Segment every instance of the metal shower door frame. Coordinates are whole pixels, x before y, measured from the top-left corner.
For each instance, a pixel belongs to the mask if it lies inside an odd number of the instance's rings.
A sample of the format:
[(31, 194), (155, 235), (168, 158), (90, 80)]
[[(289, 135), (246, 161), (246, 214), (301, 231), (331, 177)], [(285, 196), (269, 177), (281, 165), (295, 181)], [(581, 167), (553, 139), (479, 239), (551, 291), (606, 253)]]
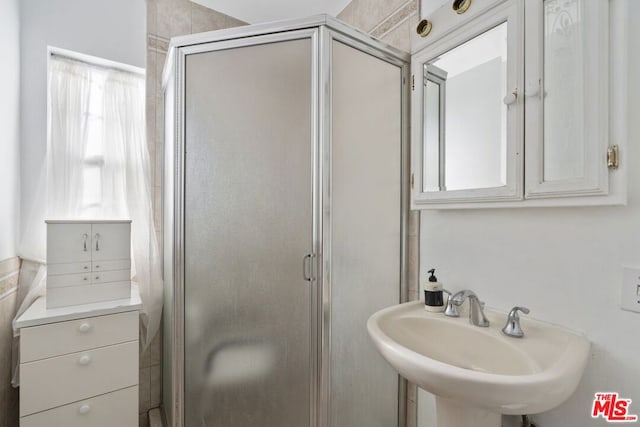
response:
[[(312, 245), (314, 249), (311, 305), (310, 356), (310, 404), (309, 427), (329, 427), (331, 332), (330, 306), (331, 300), (331, 228), (322, 226), (330, 223), (331, 189), (331, 56), (332, 42), (336, 40), (356, 49), (397, 66), (401, 69), (402, 79), (400, 83), (402, 124), (401, 147), (401, 204), (399, 211), (401, 221), (400, 286), (400, 302), (408, 301), (407, 280), (407, 230), (409, 206), (409, 160), (408, 137), (409, 132), (408, 105), (409, 54), (391, 47), (326, 15), (312, 17), (270, 24), (260, 24), (174, 38), (171, 42), (163, 76), (164, 86), (169, 79), (173, 80), (175, 89), (174, 130), (174, 161), (173, 166), (174, 188), (174, 205), (170, 207), (173, 217), (173, 324), (163, 326), (172, 328), (172, 396), (164, 396), (165, 404), (172, 404), (173, 427), (184, 427), (184, 422), (185, 304), (185, 186), (185, 81), (184, 76), (187, 56), (192, 54), (307, 38), (312, 40), (311, 112), (312, 175)], [(406, 381), (400, 377), (398, 388), (398, 427), (406, 426)]]

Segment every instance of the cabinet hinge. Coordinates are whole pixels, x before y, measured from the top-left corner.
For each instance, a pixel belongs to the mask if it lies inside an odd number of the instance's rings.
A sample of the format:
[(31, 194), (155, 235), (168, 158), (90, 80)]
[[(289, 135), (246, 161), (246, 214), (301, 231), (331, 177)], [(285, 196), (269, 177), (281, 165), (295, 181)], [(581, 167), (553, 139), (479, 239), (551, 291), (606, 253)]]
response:
[(619, 166), (619, 149), (618, 145), (613, 145), (608, 147), (607, 152), (607, 167), (610, 169), (617, 169)]
[(416, 90), (415, 89), (415, 76), (413, 73), (411, 79), (411, 83), (412, 91)]
[(412, 190), (414, 187), (414, 175), (415, 174), (411, 173), (410, 182)]

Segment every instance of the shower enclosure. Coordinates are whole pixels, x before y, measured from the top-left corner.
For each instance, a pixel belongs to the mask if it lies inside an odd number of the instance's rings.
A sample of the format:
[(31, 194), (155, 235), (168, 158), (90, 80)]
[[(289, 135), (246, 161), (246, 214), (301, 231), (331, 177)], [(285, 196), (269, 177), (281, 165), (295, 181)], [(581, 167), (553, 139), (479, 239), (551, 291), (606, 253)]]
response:
[(409, 56), (324, 15), (290, 22), (257, 25), (173, 38), (164, 72), (165, 110), (164, 249), (165, 308), (164, 315), (164, 408), (171, 425), (229, 427), (388, 427), (405, 425), (405, 384), (372, 347), (366, 331), (366, 320), (376, 310), (405, 300), (405, 230), (408, 204), (406, 95)]

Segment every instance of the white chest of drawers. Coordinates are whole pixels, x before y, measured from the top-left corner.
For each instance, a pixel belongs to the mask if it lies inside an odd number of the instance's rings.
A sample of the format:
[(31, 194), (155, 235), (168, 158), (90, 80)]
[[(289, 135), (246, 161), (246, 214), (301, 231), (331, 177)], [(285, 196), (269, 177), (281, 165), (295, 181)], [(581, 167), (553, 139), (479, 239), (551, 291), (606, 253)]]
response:
[(20, 331), (20, 427), (63, 426), (69, 427), (82, 426), (114, 426), (129, 427), (138, 425), (138, 358), (139, 348), (138, 329), (140, 300), (137, 288), (133, 286), (130, 296), (126, 299), (60, 308), (47, 308), (45, 298), (40, 298), (15, 322)]
[(127, 298), (130, 292), (131, 260), (130, 246), (131, 232), (131, 221), (47, 221), (47, 307), (52, 308)]

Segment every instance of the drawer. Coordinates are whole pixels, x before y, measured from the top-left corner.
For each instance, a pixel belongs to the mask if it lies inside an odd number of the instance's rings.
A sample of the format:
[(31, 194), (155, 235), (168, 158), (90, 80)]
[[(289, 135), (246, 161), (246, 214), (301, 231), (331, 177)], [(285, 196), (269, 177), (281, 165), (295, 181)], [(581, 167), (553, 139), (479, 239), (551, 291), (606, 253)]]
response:
[(92, 275), (90, 271), (86, 273), (75, 274), (47, 275), (47, 289), (51, 288), (60, 287), (72, 286), (87, 285), (91, 284)]
[(83, 273), (90, 272), (92, 267), (90, 262), (80, 262), (76, 263), (50, 264), (47, 265), (47, 276), (64, 274)]
[(24, 328), (21, 329), (20, 342), (20, 361), (23, 363), (114, 344), (137, 340), (139, 333), (139, 311), (132, 311), (123, 313), (74, 320)]
[(130, 270), (131, 266), (131, 259), (124, 259), (122, 260), (114, 260), (96, 261), (92, 262), (91, 270), (95, 272), (98, 271), (121, 270)]
[(116, 282), (92, 284), (85, 286), (53, 287), (47, 289), (46, 304), (47, 309), (54, 308), (85, 304), (122, 299), (129, 299), (131, 294), (131, 281), (124, 282)]
[(138, 427), (138, 386), (128, 388), (70, 404), (24, 417), (20, 418), (20, 427), (49, 427), (53, 426), (76, 427), (110, 427), (114, 426), (123, 427)]
[(20, 369), (20, 417), (85, 399), (90, 396), (95, 396), (138, 385), (138, 340), (126, 343), (119, 344), (21, 364)]
[(91, 274), (91, 283), (95, 284), (113, 282), (130, 281), (131, 277), (131, 272), (129, 268), (125, 270), (105, 271), (93, 271)]

